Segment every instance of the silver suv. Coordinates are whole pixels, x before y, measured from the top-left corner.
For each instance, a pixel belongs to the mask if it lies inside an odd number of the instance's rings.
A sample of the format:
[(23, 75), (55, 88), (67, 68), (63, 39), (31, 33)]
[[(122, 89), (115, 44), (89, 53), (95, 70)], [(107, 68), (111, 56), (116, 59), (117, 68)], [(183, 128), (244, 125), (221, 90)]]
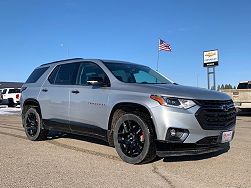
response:
[(229, 143), (233, 138), (236, 121), (236, 111), (233, 103), (229, 95), (214, 91), (178, 85), (146, 66), (126, 62), (106, 60), (76, 58), (44, 64), (35, 69), (22, 87), (21, 103), (23, 124), (27, 138), (34, 141), (45, 139), (49, 130), (54, 130), (96, 137), (107, 141), (111, 146), (115, 146), (117, 152), (121, 159), (131, 164), (145, 163), (151, 161), (157, 155), (161, 157), (183, 155), (193, 155), (219, 151), (223, 150), (228, 151)]

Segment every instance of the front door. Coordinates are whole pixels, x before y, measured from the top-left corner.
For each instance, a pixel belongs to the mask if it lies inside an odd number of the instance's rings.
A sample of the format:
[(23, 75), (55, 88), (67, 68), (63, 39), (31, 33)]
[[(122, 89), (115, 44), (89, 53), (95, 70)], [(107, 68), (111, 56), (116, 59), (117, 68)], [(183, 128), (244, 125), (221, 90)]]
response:
[(108, 109), (108, 98), (110, 90), (110, 87), (103, 87), (88, 85), (87, 81), (94, 77), (102, 78), (103, 81), (107, 83), (107, 86), (111, 85), (107, 76), (104, 72), (97, 64), (90, 62), (84, 62), (80, 64), (77, 80), (77, 85), (71, 90), (70, 95), (70, 109), (69, 107), (70, 124), (72, 131), (92, 135), (92, 136), (105, 137), (106, 135), (108, 115), (109, 114)]

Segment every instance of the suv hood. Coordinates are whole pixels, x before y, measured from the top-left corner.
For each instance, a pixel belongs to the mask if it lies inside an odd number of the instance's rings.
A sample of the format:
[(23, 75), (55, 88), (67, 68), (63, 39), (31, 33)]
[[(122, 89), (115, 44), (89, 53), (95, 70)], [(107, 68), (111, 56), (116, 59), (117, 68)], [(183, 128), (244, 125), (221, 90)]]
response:
[(120, 89), (122, 89), (121, 86), (127, 90), (125, 91), (137, 92), (146, 93), (156, 95), (161, 95), (173, 97), (189, 99), (206, 100), (230, 100), (231, 98), (227, 94), (219, 92), (201, 88), (186, 86), (171, 84), (132, 84), (124, 83), (119, 85)]

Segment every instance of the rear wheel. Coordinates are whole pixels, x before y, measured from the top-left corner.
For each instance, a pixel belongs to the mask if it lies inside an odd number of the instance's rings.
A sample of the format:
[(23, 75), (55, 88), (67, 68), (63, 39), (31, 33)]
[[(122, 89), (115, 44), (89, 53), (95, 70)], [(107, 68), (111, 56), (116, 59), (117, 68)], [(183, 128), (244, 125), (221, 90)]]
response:
[(46, 139), (48, 132), (48, 130), (43, 129), (41, 125), (42, 123), (42, 122), (41, 118), (39, 114), (35, 108), (29, 107), (25, 113), (23, 121), (25, 132), (28, 139), (33, 141), (42, 140)]
[(9, 98), (8, 101), (8, 107), (15, 107), (16, 105), (14, 102), (13, 98)]
[(154, 159), (156, 155), (156, 150), (154, 141), (153, 136), (152, 125), (147, 121), (147, 117), (143, 114), (138, 112), (130, 113), (125, 112), (121, 113), (120, 111), (120, 117), (117, 121), (114, 128), (114, 144), (117, 152), (121, 158), (123, 160), (128, 163), (134, 164), (145, 163), (150, 161)]

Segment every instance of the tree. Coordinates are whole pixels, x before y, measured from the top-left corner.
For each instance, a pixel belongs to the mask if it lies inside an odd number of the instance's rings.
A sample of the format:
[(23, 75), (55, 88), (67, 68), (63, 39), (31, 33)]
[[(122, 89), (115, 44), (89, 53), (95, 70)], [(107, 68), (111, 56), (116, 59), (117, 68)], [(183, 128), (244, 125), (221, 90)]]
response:
[(226, 85), (222, 84), (221, 87), (219, 84), (217, 90), (219, 91), (221, 89), (236, 89), (236, 86), (232, 86), (231, 84), (224, 84)]
[(217, 87), (217, 91), (219, 91), (221, 89), (219, 84)]

